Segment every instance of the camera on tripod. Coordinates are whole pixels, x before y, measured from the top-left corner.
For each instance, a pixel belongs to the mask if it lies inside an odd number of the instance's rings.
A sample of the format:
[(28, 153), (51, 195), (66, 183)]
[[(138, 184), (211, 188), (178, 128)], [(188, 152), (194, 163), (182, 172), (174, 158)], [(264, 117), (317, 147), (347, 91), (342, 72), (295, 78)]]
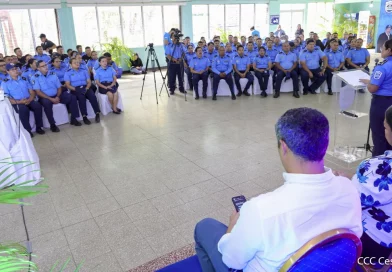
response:
[(178, 42), (180, 39), (180, 38), (184, 36), (181, 32), (181, 29), (180, 31), (177, 27), (177, 29), (174, 29), (174, 31), (173, 35), (176, 41)]
[(146, 52), (149, 46), (150, 49), (149, 50), (153, 49), (154, 44), (153, 43), (149, 43), (145, 49)]

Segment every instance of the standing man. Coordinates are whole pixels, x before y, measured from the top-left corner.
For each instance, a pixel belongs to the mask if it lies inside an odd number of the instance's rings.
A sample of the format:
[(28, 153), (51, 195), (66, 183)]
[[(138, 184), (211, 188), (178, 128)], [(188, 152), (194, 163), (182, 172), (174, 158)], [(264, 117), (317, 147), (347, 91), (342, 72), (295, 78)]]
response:
[(183, 51), (183, 47), (179, 42), (173, 35), (172, 38), (172, 44), (166, 47), (165, 53), (167, 57), (169, 62), (168, 73), (169, 84), (170, 94), (174, 95), (176, 79), (176, 75), (178, 77), (179, 89), (180, 93), (185, 93), (182, 76), (181, 67), (183, 61), (182, 59), (183, 55), (185, 52)]
[[(234, 76), (235, 82), (238, 92), (237, 96), (242, 96), (242, 92), (245, 96), (250, 96), (249, 92), (248, 91), (254, 80), (254, 76), (250, 73), (250, 69), (251, 65), (250, 58), (246, 55), (244, 54), (244, 50), (243, 46), (239, 45), (237, 50), (238, 54), (234, 58), (233, 66), (234, 70)], [(249, 79), (243, 91), (241, 90), (240, 79), (245, 78)]]
[(50, 54), (52, 54), (53, 50), (56, 49), (56, 45), (51, 41), (47, 39), (45, 34), (41, 34), (39, 37), (41, 40), (41, 45), (43, 49), (44, 50)]
[(226, 56), (225, 52), (225, 48), (222, 46), (220, 47), (219, 48), (219, 56), (215, 57), (212, 63), (212, 72), (214, 73), (213, 80), (213, 100), (216, 100), (217, 92), (220, 80), (223, 79), (226, 81), (229, 86), (232, 100), (236, 100), (236, 95), (235, 97), (234, 90), (233, 81), (231, 73), (233, 68), (232, 67), (232, 62), (229, 56)]
[(82, 58), (85, 63), (86, 63), (92, 58), (91, 54), (92, 52), (90, 47), (88, 46), (86, 47), (85, 48), (85, 52), (84, 56), (82, 53)]
[(348, 65), (348, 69), (364, 69), (369, 72), (368, 64), (369, 66), (370, 60), (370, 55), (367, 49), (366, 48), (362, 48), (363, 42), (364, 41), (360, 38), (356, 40), (356, 47), (349, 50), (347, 55), (346, 58)]
[(280, 36), (285, 35), (285, 31), (281, 29), (281, 25), (278, 25), (277, 29), (274, 33), (274, 35), (280, 38)]
[[(301, 79), (304, 87), (303, 94), (307, 95), (309, 91), (312, 94), (316, 94), (316, 90), (320, 87), (325, 80), (325, 75), (324, 75), (328, 62), (327, 58), (323, 52), (319, 49), (313, 48), (315, 47), (315, 43), (313, 39), (307, 39), (307, 47), (300, 55), (300, 61), (302, 69), (301, 70)], [(310, 79), (314, 82), (309, 87), (309, 79)], [(320, 69), (320, 60), (323, 60), (323, 65)]]
[(342, 51), (338, 50), (339, 45), (337, 41), (333, 39), (330, 43), (331, 50), (327, 53), (328, 63), (326, 71), (326, 78), (328, 89), (328, 95), (333, 95), (332, 88), (332, 83), (333, 73), (342, 70), (343, 67), (345, 62), (344, 56)]
[(276, 56), (275, 63), (277, 69), (277, 73), (275, 93), (274, 98), (278, 98), (280, 95), (280, 90), (282, 82), (284, 78), (288, 79), (292, 78), (293, 88), (293, 95), (295, 98), (299, 98), (299, 86), (298, 75), (296, 71), (297, 69), (297, 64), (298, 60), (296, 54), (291, 52), (289, 42), (285, 42), (282, 46), (282, 51)]
[(254, 36), (260, 37), (260, 32), (258, 30), (257, 31), (253, 25), (250, 29), (251, 32), (252, 30), (251, 34), (254, 38)]
[(194, 90), (196, 94), (196, 100), (199, 99), (199, 95), (198, 86), (199, 81), (202, 80), (203, 84), (203, 93), (202, 95), (205, 100), (207, 98), (208, 76), (208, 71), (210, 66), (210, 62), (208, 58), (204, 56), (203, 55), (202, 48), (197, 46), (196, 51), (196, 57), (193, 58), (190, 64), (190, 70), (192, 73), (193, 82)]
[(165, 32), (163, 38), (164, 44), (163, 42), (165, 51), (166, 53), (166, 48), (170, 45), (172, 44), (172, 40), (171, 37), (174, 32), (175, 32), (175, 28), (170, 28), (172, 29), (168, 32)]

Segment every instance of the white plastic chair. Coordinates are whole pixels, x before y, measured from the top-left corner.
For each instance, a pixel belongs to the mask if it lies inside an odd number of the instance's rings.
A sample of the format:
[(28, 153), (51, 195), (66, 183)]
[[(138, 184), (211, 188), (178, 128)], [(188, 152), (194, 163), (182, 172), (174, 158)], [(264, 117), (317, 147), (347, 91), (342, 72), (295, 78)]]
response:
[[(53, 105), (53, 116), (56, 123), (56, 125), (62, 125), (68, 123), (69, 123), (69, 116), (66, 105), (59, 103)], [(51, 128), (46, 115), (44, 110), (43, 113), (43, 122), (44, 128)]]
[[(258, 79), (257, 78), (254, 73), (254, 72), (251, 73), (254, 75), (253, 90), (254, 95), (260, 95), (261, 93), (261, 91)], [(272, 74), (270, 74), (268, 82), (268, 84), (266, 92), (268, 94), (273, 94), (273, 83)]]
[[(246, 78), (242, 78), (238, 81), (240, 82), (241, 90), (242, 91), (243, 91), (245, 87), (248, 82), (248, 79)], [(253, 93), (253, 89), (252, 85), (251, 85), (248, 91), (248, 92), (251, 96)], [(233, 79), (234, 85), (234, 91), (236, 95), (238, 92), (238, 90), (234, 81)]]
[[(87, 115), (88, 119), (92, 119), (95, 118), (96, 115), (92, 107), (90, 102), (88, 101), (90, 100), (86, 100), (87, 111)], [(80, 117), (76, 119), (78, 120), (79, 120), (79, 121), (83, 119), (82, 114), (80, 113)], [(78, 103), (79, 105), (79, 100)], [(79, 111), (80, 112), (80, 108)]]
[[(97, 93), (97, 97), (101, 112), (103, 115), (107, 115), (107, 114), (112, 112), (112, 107), (110, 103), (109, 102), (108, 96), (106, 94), (102, 94), (98, 92)], [(121, 94), (118, 90), (118, 99), (117, 108), (118, 108), (123, 111), (123, 104)]]
[[(212, 78), (208, 77), (207, 82), (207, 97), (212, 97), (212, 88), (211, 84), (212, 85), (211, 79)], [(198, 89), (199, 97), (202, 97), (203, 93), (203, 84), (202, 80), (199, 80), (198, 85)], [(196, 93), (194, 90), (193, 92), (193, 96), (195, 99), (196, 95)]]

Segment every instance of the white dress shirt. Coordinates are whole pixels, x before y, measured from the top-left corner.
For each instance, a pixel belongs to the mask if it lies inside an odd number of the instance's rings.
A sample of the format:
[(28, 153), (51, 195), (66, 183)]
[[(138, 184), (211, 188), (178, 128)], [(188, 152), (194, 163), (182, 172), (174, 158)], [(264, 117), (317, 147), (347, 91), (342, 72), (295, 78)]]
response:
[(359, 238), (362, 234), (361, 205), (356, 188), (350, 180), (344, 177), (333, 175), (331, 169), (325, 168), (325, 173), (313, 175), (283, 173), (285, 184), (272, 192), (253, 198), (242, 206), (239, 218), (231, 233), (223, 235), (218, 244), (218, 249), (221, 253), (223, 261), (229, 268), (242, 269), (246, 272), (253, 271), (277, 271), (291, 255), (307, 242), (318, 235), (327, 231), (338, 228), (347, 228), (354, 232)]

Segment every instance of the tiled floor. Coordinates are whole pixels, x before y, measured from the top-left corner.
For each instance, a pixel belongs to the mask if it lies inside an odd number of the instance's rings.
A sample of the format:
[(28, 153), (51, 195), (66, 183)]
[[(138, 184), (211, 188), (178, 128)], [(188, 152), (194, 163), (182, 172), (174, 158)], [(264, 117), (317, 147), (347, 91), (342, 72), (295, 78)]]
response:
[[(205, 217), (214, 217), (226, 223), (232, 208), (231, 197), (240, 194), (250, 197), (273, 190), (282, 184), (282, 169), (278, 156), (274, 130), (274, 125), (278, 117), (289, 108), (304, 106), (317, 108), (326, 114), (330, 121), (332, 146), (336, 130), (335, 125), (336, 97), (324, 94), (310, 95), (295, 99), (289, 94), (284, 94), (278, 99), (269, 98), (263, 99), (259, 96), (241, 97), (234, 101), (229, 98), (219, 98), (215, 102), (210, 99), (196, 101), (189, 94), (187, 103), (179, 93), (169, 99), (164, 91), (156, 105), (152, 73), (148, 73), (142, 101), (139, 99), (143, 76), (126, 76), (119, 81), (126, 112), (119, 116), (111, 114), (102, 118), (101, 123), (81, 127), (61, 126), (58, 134), (48, 132), (45, 136), (35, 136), (34, 143), (41, 161), (42, 174), (50, 188), (48, 193), (29, 200), (33, 205), (26, 208), (27, 223), (35, 255), (34, 259), (43, 271), (47, 271), (56, 261), (63, 262), (71, 257), (67, 271), (72, 271), (80, 263), (84, 261), (81, 271), (127, 271), (193, 242), (193, 228), (197, 221)], [(19, 208), (0, 205), (0, 241), (22, 241), (26, 240)], [(337, 140), (341, 141), (349, 139), (356, 145), (362, 145), (366, 140), (368, 117), (358, 121), (338, 124)], [(358, 104), (365, 112), (369, 108), (370, 94), (360, 94)], [(327, 161), (326, 164), (335, 168), (342, 168)], [(162, 86), (158, 78), (158, 92)]]

